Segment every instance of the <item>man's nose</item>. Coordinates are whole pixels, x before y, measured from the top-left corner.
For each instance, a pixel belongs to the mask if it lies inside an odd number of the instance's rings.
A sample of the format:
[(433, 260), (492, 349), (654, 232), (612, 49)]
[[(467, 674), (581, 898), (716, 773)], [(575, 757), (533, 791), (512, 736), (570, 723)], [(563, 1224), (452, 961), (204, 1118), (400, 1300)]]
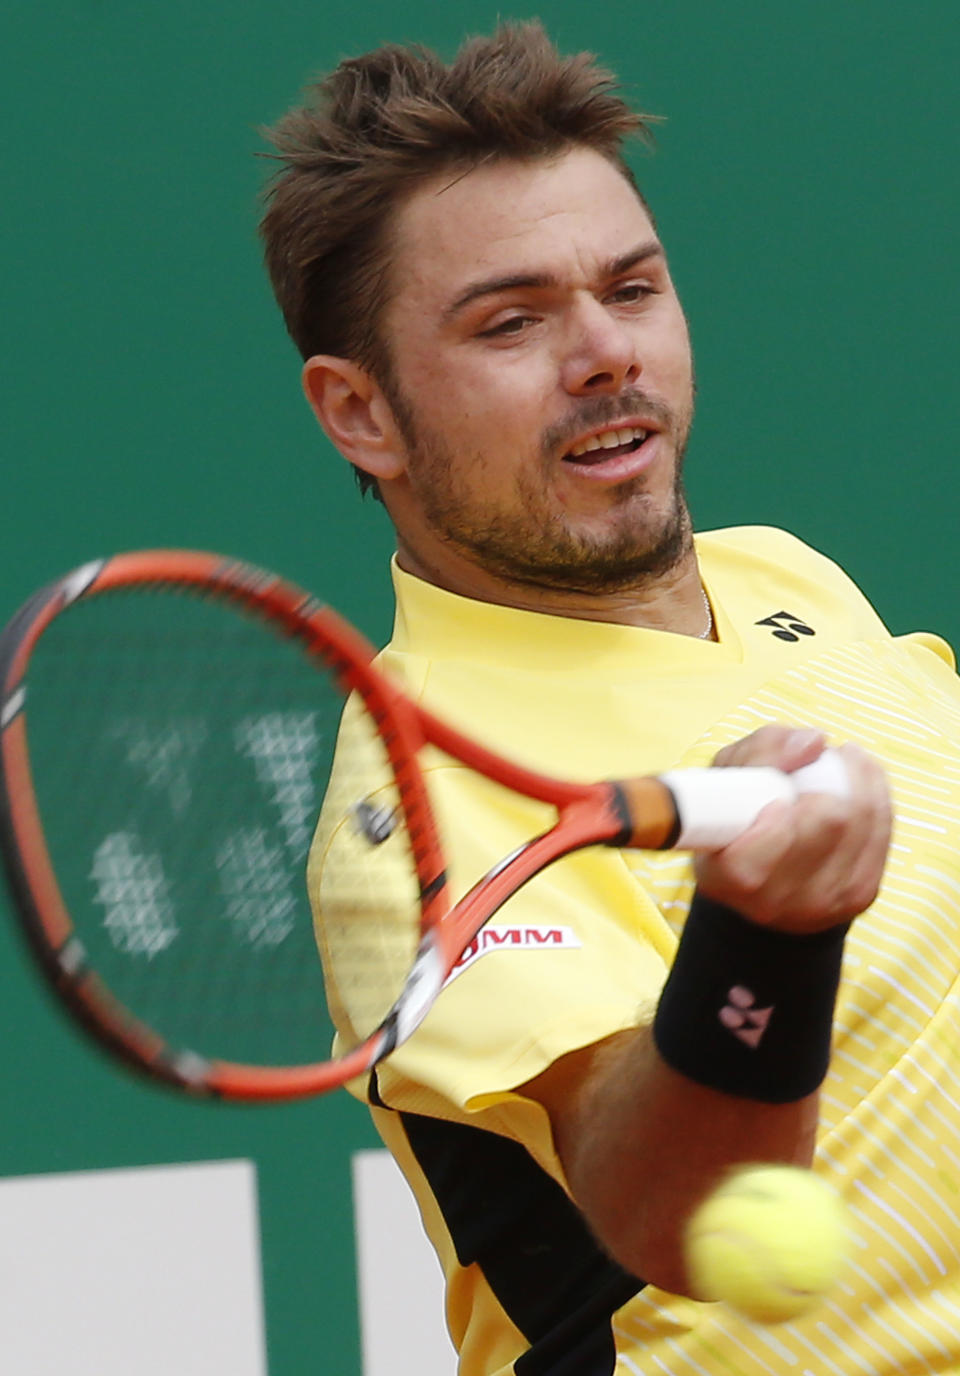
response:
[(637, 344), (635, 327), (629, 327), (615, 318), (603, 304), (594, 300), (581, 305), (571, 333), (569, 348), (563, 364), (563, 385), (571, 395), (617, 394), (626, 386), (636, 382), (642, 371)]

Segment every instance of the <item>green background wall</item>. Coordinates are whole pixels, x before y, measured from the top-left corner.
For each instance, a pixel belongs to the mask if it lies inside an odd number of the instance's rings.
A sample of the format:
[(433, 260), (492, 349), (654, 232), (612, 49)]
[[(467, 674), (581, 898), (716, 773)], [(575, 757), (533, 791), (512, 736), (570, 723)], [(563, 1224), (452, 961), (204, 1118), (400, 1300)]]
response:
[[(636, 103), (665, 116), (656, 156), (637, 159), (692, 320), (701, 402), (689, 463), (690, 497), (699, 526), (758, 521), (785, 525), (846, 564), (896, 631), (925, 626), (960, 641), (953, 563), (960, 408), (955, 376), (960, 22), (955, 0), (813, 0), (786, 6), (763, 0), (663, 0), (602, 6), (547, 0), (537, 9), (484, 4), (326, 6), (294, 0), (77, 0), (3, 0), (0, 4), (0, 248), (2, 252), (0, 617), (7, 617), (38, 582), (98, 553), (142, 545), (196, 545), (248, 556), (326, 592), (377, 638), (387, 634), (389, 532), (378, 508), (360, 504), (344, 465), (323, 442), (300, 398), (297, 361), (268, 295), (255, 236), (256, 192), (265, 170), (257, 128), (281, 114), (311, 75), (381, 40), (426, 40), (449, 54), (464, 34), (489, 28), (498, 14), (542, 17), (564, 49), (593, 48), (620, 71)], [(345, 1098), (257, 1112), (186, 1104), (127, 1079), (70, 1036), (33, 981), (8, 928), (0, 925), (0, 1004), (4, 1011), (0, 1175), (247, 1155), (258, 1162), (271, 1376), (358, 1372), (348, 1171), (349, 1151), (373, 1141), (361, 1111)]]

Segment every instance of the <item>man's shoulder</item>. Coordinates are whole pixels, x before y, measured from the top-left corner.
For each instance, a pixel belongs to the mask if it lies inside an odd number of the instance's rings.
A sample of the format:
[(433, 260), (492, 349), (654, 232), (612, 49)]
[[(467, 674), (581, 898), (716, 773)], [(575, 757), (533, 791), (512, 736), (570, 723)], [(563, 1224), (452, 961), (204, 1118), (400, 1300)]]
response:
[(836, 634), (885, 635), (887, 630), (864, 594), (840, 565), (787, 530), (766, 526), (743, 526), (705, 532), (696, 536), (697, 553), (706, 586), (716, 594), (734, 618), (756, 622), (761, 611), (764, 617), (789, 612), (813, 625), (832, 626)]
[(708, 555), (713, 552), (748, 558), (773, 560), (779, 563), (794, 563), (827, 566), (841, 572), (839, 565), (792, 533), (782, 528), (762, 525), (745, 525), (698, 532), (694, 538), (699, 554)]
[(752, 525), (725, 528), (698, 533), (695, 538), (698, 557), (708, 576), (711, 566), (733, 572), (740, 568), (754, 576), (765, 569), (769, 576), (809, 580), (856, 598), (863, 598), (863, 594), (840, 565), (792, 533), (773, 526)]

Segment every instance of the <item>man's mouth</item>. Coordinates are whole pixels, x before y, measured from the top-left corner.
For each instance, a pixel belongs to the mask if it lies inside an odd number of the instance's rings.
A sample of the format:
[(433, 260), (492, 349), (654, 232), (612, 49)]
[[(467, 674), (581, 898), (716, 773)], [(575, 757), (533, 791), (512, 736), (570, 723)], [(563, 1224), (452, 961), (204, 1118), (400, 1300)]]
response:
[(584, 465), (594, 464), (635, 452), (649, 437), (653, 432), (647, 429), (634, 426), (612, 427), (581, 440), (564, 455), (564, 461)]

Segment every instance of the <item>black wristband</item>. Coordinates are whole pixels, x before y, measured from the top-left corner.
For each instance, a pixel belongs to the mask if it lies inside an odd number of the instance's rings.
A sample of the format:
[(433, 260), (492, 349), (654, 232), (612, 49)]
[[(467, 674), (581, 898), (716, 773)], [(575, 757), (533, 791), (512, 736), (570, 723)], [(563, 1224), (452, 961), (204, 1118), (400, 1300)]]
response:
[(663, 1060), (693, 1081), (738, 1096), (769, 1103), (788, 1103), (804, 1097), (821, 1085), (829, 1064), (834, 1005), (840, 977), (844, 940), (850, 924), (843, 924), (811, 935), (787, 933), (754, 924), (733, 910), (695, 893), (681, 941), (658, 1005), (653, 1025), (654, 1041)]

